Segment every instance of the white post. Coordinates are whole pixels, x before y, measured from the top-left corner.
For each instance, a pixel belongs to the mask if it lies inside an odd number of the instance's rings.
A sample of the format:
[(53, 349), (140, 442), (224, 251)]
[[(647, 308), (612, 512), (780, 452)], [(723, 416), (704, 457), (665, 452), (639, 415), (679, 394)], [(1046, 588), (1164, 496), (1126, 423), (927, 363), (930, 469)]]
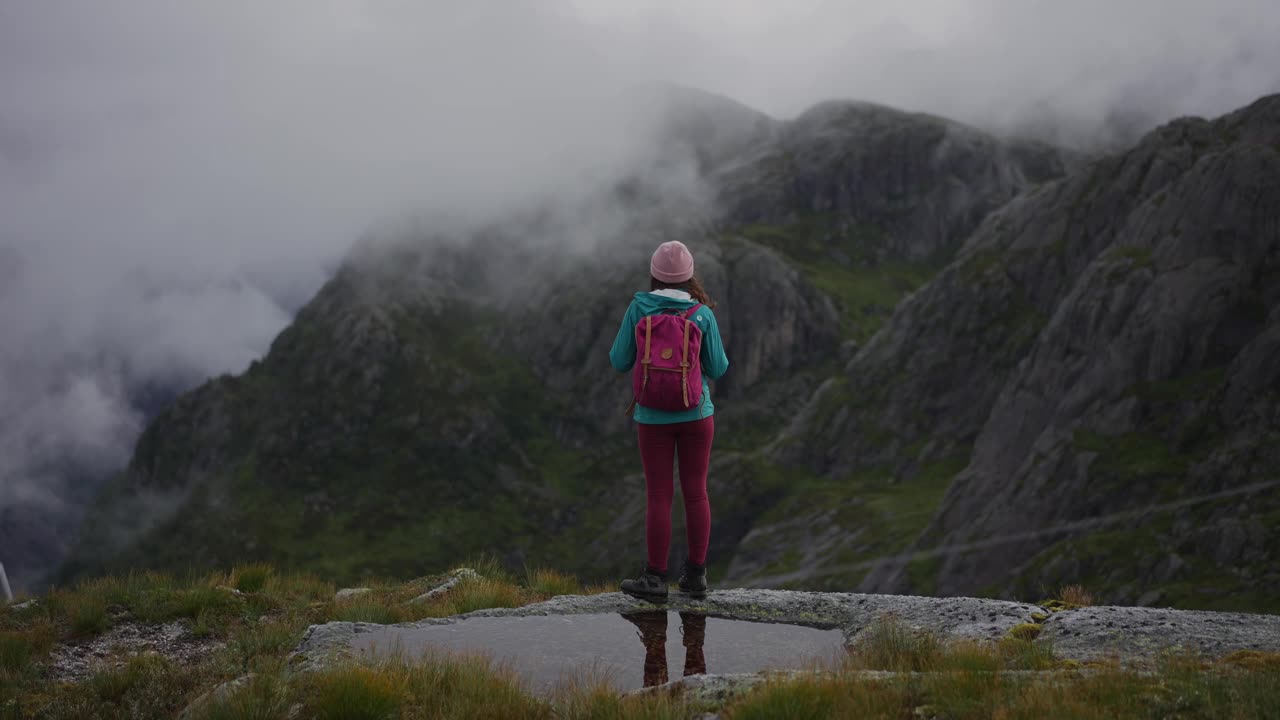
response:
[(0, 591), (2, 591), (4, 596), (4, 604), (8, 604), (13, 601), (13, 597), (9, 583), (4, 568), (3, 563), (0, 563)]

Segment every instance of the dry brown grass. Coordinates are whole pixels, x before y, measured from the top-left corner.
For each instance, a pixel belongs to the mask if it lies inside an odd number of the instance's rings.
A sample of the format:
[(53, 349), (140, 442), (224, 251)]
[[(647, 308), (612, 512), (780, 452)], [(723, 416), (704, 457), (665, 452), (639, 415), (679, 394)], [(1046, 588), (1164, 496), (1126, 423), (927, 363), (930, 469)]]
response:
[(1058, 598), (1069, 605), (1079, 607), (1089, 607), (1095, 605), (1095, 596), (1083, 586), (1078, 584), (1073, 584), (1062, 587), (1058, 593)]

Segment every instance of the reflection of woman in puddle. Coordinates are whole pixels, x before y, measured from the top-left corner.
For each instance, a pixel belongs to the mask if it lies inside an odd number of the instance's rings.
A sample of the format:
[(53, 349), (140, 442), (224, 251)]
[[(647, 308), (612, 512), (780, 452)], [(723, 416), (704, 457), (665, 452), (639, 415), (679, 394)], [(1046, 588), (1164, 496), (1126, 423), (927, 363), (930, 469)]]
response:
[(674, 240), (660, 245), (650, 260), (650, 291), (636, 293), (624, 317), (609, 355), (611, 363), (620, 373), (633, 369), (634, 415), (647, 491), (646, 518), (647, 562), (638, 578), (623, 580), (620, 590), (635, 597), (662, 603), (668, 599), (668, 560), (675, 465), (678, 457), (680, 483), (685, 506), (688, 547), (687, 562), (677, 584), (679, 591), (696, 598), (706, 597), (707, 585), (705, 568), (711, 521), (707, 487), (707, 474), (714, 433), (713, 411), (708, 382), (724, 375), (728, 365), (711, 300), (694, 272), (694, 260), (686, 245)]
[[(644, 688), (668, 683), (668, 666), (666, 652), (668, 612), (632, 612), (622, 616), (637, 626), (646, 653), (644, 663)], [(706, 617), (695, 613), (680, 612), (682, 641), (685, 648), (685, 657), (683, 669), (683, 676), (699, 675), (707, 673), (704, 652)]]

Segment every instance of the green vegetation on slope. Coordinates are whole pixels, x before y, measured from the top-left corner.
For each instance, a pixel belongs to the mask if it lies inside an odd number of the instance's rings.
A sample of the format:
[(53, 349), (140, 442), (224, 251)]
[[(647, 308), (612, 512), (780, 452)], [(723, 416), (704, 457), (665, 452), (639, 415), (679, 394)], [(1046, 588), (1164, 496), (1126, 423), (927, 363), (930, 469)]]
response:
[[(585, 447), (567, 447), (556, 438), (575, 420), (570, 397), (550, 393), (526, 363), (502, 343), (514, 321), (492, 308), (450, 299), (431, 306), (364, 307), (356, 279), (343, 273), (276, 341), (269, 356), (241, 376), (218, 378), (160, 417), (140, 441), (132, 470), (106, 486), (100, 505), (118, 505), (143, 483), (154, 488), (200, 476), (172, 516), (115, 551), (104, 552), (98, 539), (116, 534), (110, 522), (90, 516), (83, 543), (62, 577), (70, 579), (143, 567), (173, 572), (228, 567), (247, 558), (313, 571), (351, 584), (369, 576), (411, 574), (484, 549), (500, 552), (512, 562), (548, 563), (608, 577), (631, 562), (601, 568), (581, 551), (607, 532), (617, 510), (599, 502), (603, 479), (636, 472), (632, 437), (602, 437)], [(844, 311), (846, 335), (866, 340), (906, 294), (928, 280), (939, 264), (910, 264), (882, 259), (884, 238), (871, 229), (843, 227), (828, 216), (814, 215), (790, 225), (746, 227), (739, 234), (778, 250)], [(745, 418), (723, 449), (753, 450), (775, 434), (786, 419), (764, 413)], [(720, 507), (749, 512), (788, 491), (783, 483), (765, 484), (741, 498), (725, 498)], [(812, 371), (818, 379), (839, 372), (831, 358), (820, 358)], [(209, 431), (220, 424), (227, 435)]]
[[(607, 520), (586, 513), (571, 524), (580, 537), (565, 532), (582, 500), (598, 490), (599, 479), (623, 471), (621, 448), (565, 449), (551, 431), (566, 416), (565, 399), (550, 395), (522, 360), (494, 345), (503, 321), (492, 312), (461, 305), (431, 311), (392, 313), (387, 330), (392, 346), (341, 366), (360, 366), (372, 378), (327, 374), (315, 368), (332, 350), (323, 345), (328, 318), (302, 317), (278, 339), (271, 355), (241, 377), (222, 379), (211, 392), (220, 393), (236, 435), (218, 462), (220, 474), (197, 486), (172, 517), (117, 555), (70, 568), (72, 576), (145, 567), (180, 572), (193, 568), (224, 568), (245, 557), (312, 571), (350, 583), (369, 576), (410, 574), (494, 547), (536, 563), (553, 559), (573, 567), (575, 549)], [(135, 465), (171, 477), (185, 474), (200, 445), (217, 439), (170, 426), (163, 442), (154, 430), (140, 445)]]
[[(1184, 609), (1273, 613), (1280, 613), (1280, 598), (1268, 590), (1265, 578), (1276, 576), (1266, 559), (1236, 567), (1221, 562), (1195, 538), (1179, 534), (1174, 528), (1180, 516), (1178, 511), (1166, 511), (1145, 516), (1140, 522), (1111, 526), (1053, 544), (1035, 556), (1014, 585), (1015, 594), (1020, 597), (1034, 597), (1041, 591), (1040, 584), (1062, 581), (1054, 568), (1071, 567), (1070, 581), (1082, 584), (1104, 598), (1134, 595), (1134, 579), (1158, 575), (1158, 583), (1138, 588), (1137, 595), (1153, 593), (1146, 599), (1148, 603)], [(1194, 507), (1194, 516), (1205, 517), (1239, 503), (1239, 499), (1227, 499)], [(1280, 521), (1280, 511), (1273, 511), (1270, 522)]]
[[(818, 513), (823, 516), (823, 527), (835, 528), (843, 537), (838, 547), (822, 557), (821, 568), (850, 566), (847, 571), (825, 572), (814, 578), (782, 584), (790, 588), (848, 590), (855, 587), (870, 570), (874, 561), (903, 553), (926, 527), (940, 503), (952, 479), (967, 464), (967, 457), (957, 456), (924, 464), (910, 476), (898, 477), (887, 467), (867, 469), (844, 478), (834, 479), (792, 474), (789, 495), (760, 517), (760, 525), (776, 525), (783, 534), (772, 533), (763, 540), (771, 546), (797, 548), (756, 574), (765, 577), (799, 570), (804, 544), (800, 536), (811, 529), (808, 522), (788, 523), (788, 519), (809, 518)], [(932, 560), (922, 560), (913, 577), (913, 591), (928, 594), (933, 577), (923, 570)]]
[(893, 259), (889, 256), (887, 239), (881, 229), (847, 224), (830, 215), (813, 213), (784, 225), (752, 225), (739, 228), (731, 232), (776, 250), (798, 267), (812, 284), (831, 298), (842, 312), (845, 336), (863, 342), (875, 334), (903, 298), (926, 283), (945, 265), (946, 256), (923, 262), (910, 262)]

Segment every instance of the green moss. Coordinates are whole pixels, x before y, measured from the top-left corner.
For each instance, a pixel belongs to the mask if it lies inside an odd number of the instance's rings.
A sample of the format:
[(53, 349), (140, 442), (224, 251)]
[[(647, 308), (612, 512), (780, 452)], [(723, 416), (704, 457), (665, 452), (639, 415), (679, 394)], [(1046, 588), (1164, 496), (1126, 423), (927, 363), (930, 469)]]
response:
[(1188, 469), (1187, 461), (1171, 450), (1167, 442), (1152, 434), (1141, 432), (1118, 435), (1104, 435), (1089, 431), (1077, 431), (1073, 438), (1074, 445), (1079, 450), (1099, 453), (1093, 468), (1108, 477), (1128, 480), (1151, 477), (1183, 477)]
[(1035, 640), (1040, 634), (1043, 629), (1041, 625), (1034, 623), (1024, 623), (1013, 627), (1007, 632), (1008, 637), (1018, 640), (1029, 641)]

